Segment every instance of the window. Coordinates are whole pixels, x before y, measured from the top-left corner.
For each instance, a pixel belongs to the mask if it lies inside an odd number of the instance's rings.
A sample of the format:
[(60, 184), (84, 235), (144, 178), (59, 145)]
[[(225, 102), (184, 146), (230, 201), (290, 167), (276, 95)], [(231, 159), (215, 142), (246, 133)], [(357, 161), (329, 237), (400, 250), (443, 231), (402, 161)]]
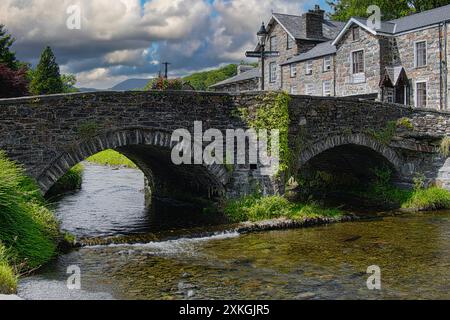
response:
[(392, 88), (385, 88), (386, 90), (386, 102), (390, 103), (394, 103), (394, 89)]
[(270, 65), (270, 69), (269, 80), (271, 83), (276, 82), (277, 78), (277, 67), (276, 62), (271, 62)]
[(290, 93), (294, 95), (297, 94), (297, 87), (296, 85), (292, 85), (290, 89)]
[(287, 35), (287, 48), (288, 50), (293, 48), (294, 46), (294, 39), (289, 35)]
[(359, 50), (352, 53), (352, 70), (353, 74), (359, 74), (364, 73), (364, 52), (363, 50)]
[(331, 96), (331, 81), (327, 80), (328, 81), (323, 81), (323, 96)]
[(353, 41), (358, 41), (360, 38), (360, 34), (359, 29), (358, 27), (354, 27), (353, 29), (352, 27), (352, 37)]
[(323, 70), (324, 72), (332, 70), (331, 69), (331, 56), (328, 56), (324, 58), (323, 65)]
[(311, 75), (313, 72), (313, 61), (307, 61), (306, 66), (306, 75)]
[(276, 36), (272, 36), (271, 38), (270, 36), (270, 51), (277, 51), (277, 38)]
[(420, 42), (416, 42), (415, 45), (415, 66), (418, 67), (422, 67), (427, 65), (427, 45), (426, 41), (422, 41)]
[(292, 78), (296, 77), (297, 73), (297, 65), (295, 64), (291, 64), (290, 67), (290, 74), (291, 78)]
[(312, 84), (306, 84), (305, 89), (305, 94), (308, 95), (313, 95), (314, 93), (314, 85)]
[(416, 107), (422, 108), (426, 108), (427, 106), (427, 83), (425, 82), (417, 82), (416, 85)]

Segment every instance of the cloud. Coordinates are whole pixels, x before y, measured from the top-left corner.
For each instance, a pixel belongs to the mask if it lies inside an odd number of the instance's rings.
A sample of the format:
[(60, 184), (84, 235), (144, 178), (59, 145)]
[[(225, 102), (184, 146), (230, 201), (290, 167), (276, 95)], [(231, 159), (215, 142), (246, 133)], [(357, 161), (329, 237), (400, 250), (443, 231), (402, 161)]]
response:
[[(0, 0), (0, 20), (17, 39), (14, 49), (20, 59), (36, 64), (44, 47), (49, 44), (54, 51), (63, 72), (76, 73), (80, 86), (90, 86), (105, 88), (129, 77), (152, 77), (159, 69), (158, 60), (172, 61), (171, 72), (178, 75), (187, 72), (214, 67), (224, 63), (237, 62), (244, 58), (245, 50), (252, 49), (256, 43), (255, 34), (262, 20), (268, 20), (271, 10), (279, 12), (300, 13), (302, 6), (308, 1), (282, 0), (277, 1), (239, 0), (156, 0), (147, 1), (142, 5), (140, 0)], [(81, 9), (81, 30), (69, 30), (66, 25), (68, 17), (67, 8), (78, 3)]]

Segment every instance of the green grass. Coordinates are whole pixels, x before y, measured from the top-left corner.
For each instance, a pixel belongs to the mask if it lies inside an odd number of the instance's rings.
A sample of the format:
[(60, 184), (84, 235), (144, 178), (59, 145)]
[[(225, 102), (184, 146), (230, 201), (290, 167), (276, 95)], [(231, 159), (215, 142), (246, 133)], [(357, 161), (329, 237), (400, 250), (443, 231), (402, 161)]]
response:
[(0, 241), (0, 294), (12, 294), (16, 292), (17, 286), (17, 277), (14, 272), (12, 268), (9, 264), (9, 260), (7, 251), (3, 244)]
[(259, 221), (280, 218), (298, 219), (309, 218), (332, 217), (339, 217), (343, 215), (343, 212), (338, 209), (331, 209), (323, 208), (314, 203), (310, 204), (301, 204), (293, 203), (281, 196), (276, 196), (264, 197), (252, 195), (241, 199), (228, 202), (224, 211), (227, 216), (232, 222)]
[(57, 196), (69, 191), (80, 189), (82, 184), (82, 180), (84, 167), (80, 163), (69, 170), (63, 177), (58, 180), (52, 188), (48, 192), (47, 196)]
[(413, 191), (410, 196), (408, 200), (403, 203), (402, 207), (404, 208), (415, 209), (421, 211), (426, 211), (439, 210), (450, 209), (450, 192), (444, 189), (436, 187), (431, 187), (427, 189), (422, 189)]
[(1, 270), (1, 277), (0, 288), (4, 289), (11, 286), (11, 273), (12, 269), (17, 274), (36, 268), (46, 263), (56, 255), (59, 232), (59, 225), (52, 213), (46, 206), (45, 201), (41, 195), (39, 189), (35, 183), (25, 175), (24, 169), (6, 158), (3, 152), (0, 152), (0, 238), (1, 248), (0, 252)]
[(87, 159), (88, 162), (106, 166), (121, 167), (133, 168), (137, 168), (137, 167), (133, 162), (123, 155), (113, 150), (106, 150), (104, 151), (96, 154)]

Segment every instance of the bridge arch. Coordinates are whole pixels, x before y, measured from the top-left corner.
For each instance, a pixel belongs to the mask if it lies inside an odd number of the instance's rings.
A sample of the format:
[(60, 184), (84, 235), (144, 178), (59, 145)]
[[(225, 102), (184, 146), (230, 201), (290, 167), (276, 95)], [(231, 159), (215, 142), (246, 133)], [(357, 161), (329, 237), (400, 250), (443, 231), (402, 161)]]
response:
[(58, 156), (39, 174), (37, 181), (44, 194), (48, 192), (53, 185), (76, 164), (99, 152), (109, 149), (113, 149), (125, 155), (137, 165), (145, 175), (151, 189), (164, 188), (167, 194), (175, 196), (176, 191), (210, 199), (223, 196), (225, 192), (225, 187), (230, 178), (225, 166), (216, 164), (212, 165), (188, 165), (176, 166), (171, 161), (170, 155), (175, 142), (171, 143), (171, 133), (167, 131), (136, 127), (132, 128), (113, 130), (101, 133), (83, 141), (77, 141), (61, 150)]
[(361, 134), (343, 135), (332, 136), (307, 147), (300, 152), (298, 163), (299, 170), (308, 165), (321, 169), (326, 168), (336, 172), (345, 171), (346, 168), (351, 171), (361, 175), (370, 175), (368, 169), (372, 166), (386, 166), (390, 167), (398, 180), (402, 171), (402, 161), (398, 154), (390, 147), (377, 141), (368, 135), (360, 133)]

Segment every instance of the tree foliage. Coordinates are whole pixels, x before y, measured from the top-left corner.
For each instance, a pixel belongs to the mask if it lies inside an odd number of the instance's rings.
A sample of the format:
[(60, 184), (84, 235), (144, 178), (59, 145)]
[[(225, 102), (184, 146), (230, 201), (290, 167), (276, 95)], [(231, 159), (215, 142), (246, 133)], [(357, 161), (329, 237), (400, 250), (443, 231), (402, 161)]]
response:
[(160, 77), (150, 81), (147, 85), (145, 89), (148, 90), (183, 90), (183, 81), (180, 79), (165, 79), (164, 77)]
[(28, 86), (29, 82), (27, 76), (27, 71), (26, 67), (22, 67), (18, 70), (10, 69), (6, 64), (0, 63), (0, 98), (7, 98), (24, 96), (28, 94)]
[(450, 4), (450, 0), (399, 0), (395, 1), (389, 0), (329, 0), (327, 2), (334, 11), (330, 15), (331, 20), (346, 21), (352, 17), (368, 17), (372, 14), (367, 13), (367, 8), (372, 5), (376, 5), (380, 7), (383, 20), (390, 20), (421, 12), (445, 5)]
[(237, 74), (237, 64), (230, 64), (226, 66), (215, 70), (202, 72), (194, 73), (182, 79), (193, 86), (195, 90), (208, 90), (209, 86), (213, 85), (219, 82), (234, 76)]
[(35, 95), (53, 94), (60, 93), (64, 92), (64, 84), (61, 78), (59, 66), (56, 61), (56, 59), (50, 47), (46, 47), (43, 52), (40, 59), (39, 63), (36, 69), (33, 74), (33, 78), (31, 82), (30, 88), (30, 92)]
[(15, 53), (10, 50), (10, 48), (13, 44), (15, 40), (7, 31), (5, 28), (5, 26), (0, 24), (0, 64), (4, 64), (9, 68), (14, 70), (18, 70), (19, 68), (19, 64), (17, 60), (16, 61)]

